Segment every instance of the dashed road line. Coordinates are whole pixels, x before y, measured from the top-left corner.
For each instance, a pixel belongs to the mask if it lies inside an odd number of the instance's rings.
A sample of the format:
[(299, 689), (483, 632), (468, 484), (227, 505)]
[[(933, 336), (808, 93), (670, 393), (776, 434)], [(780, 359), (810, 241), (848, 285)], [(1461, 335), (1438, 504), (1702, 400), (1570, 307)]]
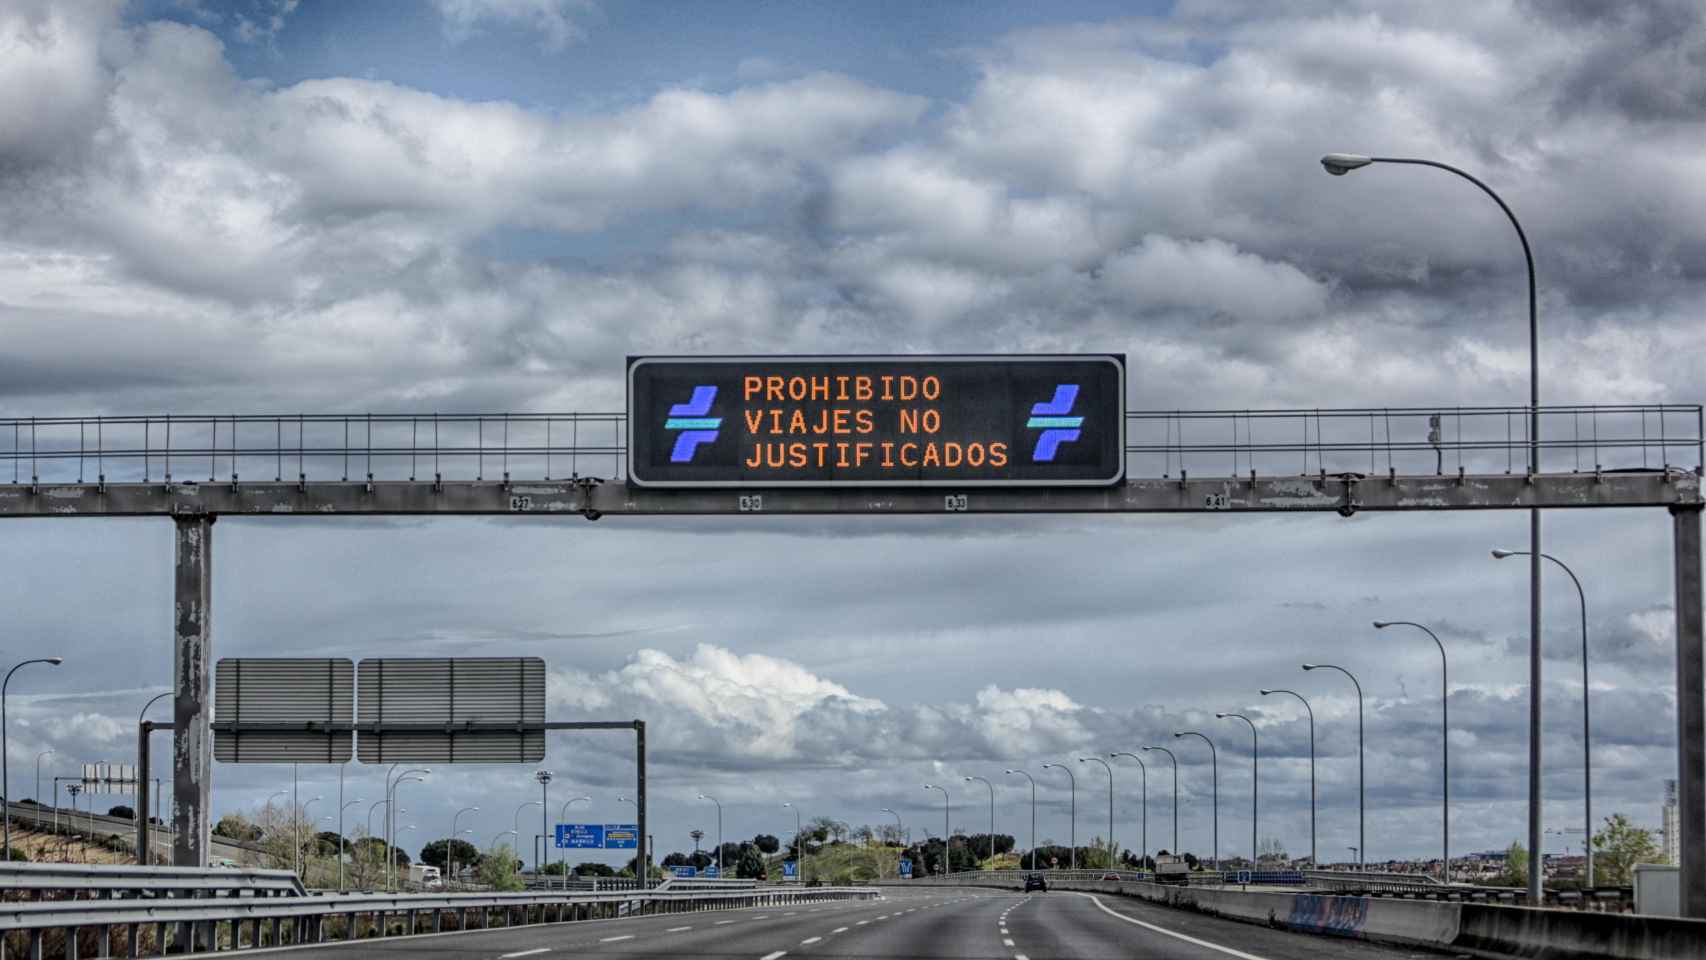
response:
[(858, 920), (855, 925), (865, 925), (869, 923), (869, 920)]
[(813, 937), (800, 941), (800, 946), (809, 945), (821, 941), (822, 937)]
[(717, 921), (712, 925), (728, 925), (734, 923), (738, 921), (732, 920), (725, 920), (723, 921)]
[(628, 935), (624, 935), (601, 938), (598, 942), (605, 943), (623, 941), (634, 939), (634, 935), (630, 934)]
[(530, 956), (551, 951), (550, 947), (541, 947), (533, 949), (517, 952), (500, 955), (500, 960), (512, 960), (515, 958)]
[(682, 932), (689, 931), (693, 929), (691, 926), (677, 926), (679, 927), (669, 928), (664, 932)]
[(1014, 960), (1030, 960), (1027, 956), (1023, 954), (1014, 954)]
[(779, 960), (779, 958), (786, 956), (787, 952), (785, 951), (776, 951), (762, 957), (761, 960)]
[(1007, 947), (1013, 947), (1016, 943), (1011, 939), (1003, 939), (1003, 945)]
[(844, 926), (835, 929), (830, 933), (835, 934), (843, 933), (850, 928), (849, 927)]
[(1267, 960), (1262, 957), (1196, 938), (1139, 920), (1114, 910), (1104, 905), (1098, 897), (1085, 894), (1078, 894), (1087, 897), (1098, 909), (1115, 918), (1166, 936), (1174, 938), (1244, 960)]

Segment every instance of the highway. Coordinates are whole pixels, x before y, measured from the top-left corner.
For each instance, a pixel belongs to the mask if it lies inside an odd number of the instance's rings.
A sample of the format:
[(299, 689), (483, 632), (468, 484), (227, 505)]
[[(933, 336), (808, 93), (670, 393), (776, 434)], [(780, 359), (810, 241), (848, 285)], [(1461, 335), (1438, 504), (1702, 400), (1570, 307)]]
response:
[(293, 956), (323, 960), (426, 958), (430, 960), (519, 960), (523, 958), (596, 957), (740, 960), (780, 960), (784, 958), (950, 958), (961, 960), (1106, 960), (1139, 956), (1148, 960), (1357, 960), (1410, 957), (1416, 952), (1266, 928), (1111, 896), (1058, 892), (1024, 895), (993, 890), (891, 891), (881, 900), (684, 914), (376, 940), (290, 950)]

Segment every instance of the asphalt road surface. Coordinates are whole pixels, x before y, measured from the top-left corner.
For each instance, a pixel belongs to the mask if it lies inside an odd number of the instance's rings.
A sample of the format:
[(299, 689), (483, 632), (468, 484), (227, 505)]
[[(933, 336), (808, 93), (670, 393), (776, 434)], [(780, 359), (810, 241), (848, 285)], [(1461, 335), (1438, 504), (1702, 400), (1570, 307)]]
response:
[(287, 950), (295, 957), (329, 960), (368, 958), (439, 960), (510, 960), (584, 957), (734, 960), (856, 960), (860, 958), (951, 958), (955, 960), (1097, 960), (1140, 958), (1147, 960), (1393, 960), (1430, 954), (1242, 924), (1114, 896), (1059, 892), (1025, 895), (987, 891), (892, 891), (883, 899), (572, 923), (371, 941)]

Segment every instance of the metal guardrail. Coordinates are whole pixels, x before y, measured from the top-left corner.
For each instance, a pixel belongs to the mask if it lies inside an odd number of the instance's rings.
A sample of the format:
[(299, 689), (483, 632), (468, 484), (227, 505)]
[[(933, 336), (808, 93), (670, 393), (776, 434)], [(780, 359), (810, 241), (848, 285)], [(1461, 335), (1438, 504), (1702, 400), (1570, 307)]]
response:
[(0, 892), (28, 891), (39, 897), (50, 893), (93, 894), (106, 899), (120, 894), (150, 897), (192, 896), (256, 897), (305, 896), (307, 892), (297, 875), (289, 870), (156, 867), (64, 864), (14, 863), (0, 867)]
[(0, 904), (0, 935), (22, 932), (30, 957), (44, 956), (44, 931), (63, 930), (68, 941), (83, 935), (103, 957), (112, 953), (115, 930), (125, 930), (124, 945), (131, 956), (144, 955), (137, 948), (139, 931), (152, 928), (153, 955), (326, 942), (332, 933), (327, 920), (342, 920), (341, 940), (392, 935), (392, 921), (403, 923), (402, 935), (445, 932), (446, 920), (454, 917), (456, 929), (488, 929), (500, 917), (504, 926), (817, 902), (830, 899), (873, 898), (881, 894), (874, 888), (822, 887), (802, 889), (762, 888), (744, 891), (643, 891), (588, 894), (517, 893), (277, 897), (89, 900)]
[[(196, 415), (0, 418), (0, 476), (0, 483), (29, 484), (164, 482), (242, 482), (512, 480), (624, 479), (627, 419), (623, 412), (594, 413)], [(1525, 473), (1529, 445), (1527, 406), (1441, 406), (1435, 407), (1247, 410), (1139, 410), (1125, 412), (1127, 469), (1132, 478), (1283, 476), (1355, 473), (1410, 476)], [(1549, 405), (1538, 409), (1540, 470), (1555, 473), (1698, 470), (1706, 463), (1706, 430), (1700, 404)]]

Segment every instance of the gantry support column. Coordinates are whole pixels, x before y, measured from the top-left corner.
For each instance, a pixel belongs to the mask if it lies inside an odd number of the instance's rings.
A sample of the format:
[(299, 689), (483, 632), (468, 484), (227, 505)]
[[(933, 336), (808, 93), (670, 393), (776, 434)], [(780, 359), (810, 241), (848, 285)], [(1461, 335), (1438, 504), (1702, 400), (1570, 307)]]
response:
[(1701, 505), (1670, 506), (1673, 519), (1676, 635), (1677, 653), (1678, 793), (1680, 916), (1706, 919), (1706, 651), (1703, 646)]
[(209, 867), (210, 837), (209, 819), (212, 753), (210, 684), (212, 675), (211, 594), (213, 515), (175, 516), (174, 689), (173, 788), (172, 821), (175, 834), (173, 863), (178, 866)]

